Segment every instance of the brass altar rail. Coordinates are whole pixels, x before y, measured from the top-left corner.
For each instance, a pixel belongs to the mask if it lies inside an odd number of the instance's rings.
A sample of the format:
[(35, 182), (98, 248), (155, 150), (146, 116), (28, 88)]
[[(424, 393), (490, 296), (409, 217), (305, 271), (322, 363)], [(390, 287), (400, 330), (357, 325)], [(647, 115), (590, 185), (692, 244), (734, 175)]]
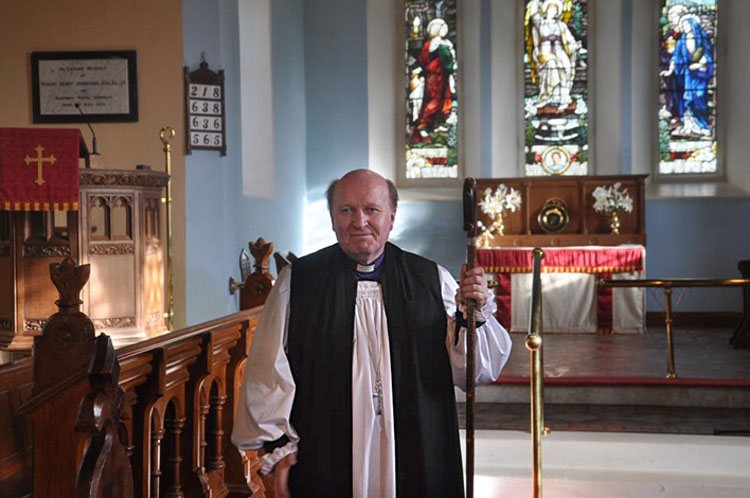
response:
[(674, 355), (674, 348), (672, 330), (672, 312), (671, 297), (672, 289), (676, 287), (733, 287), (750, 286), (750, 279), (723, 279), (701, 278), (678, 278), (676, 279), (643, 279), (625, 280), (603, 279), (597, 281), (597, 285), (605, 287), (659, 287), (664, 289), (665, 303), (665, 322), (667, 337), (667, 361), (668, 371), (667, 378), (677, 378), (676, 373)]
[(544, 257), (544, 251), (538, 247), (532, 250), (533, 261), (533, 279), (530, 309), (529, 331), (525, 341), (526, 346), (530, 353), (530, 391), (532, 454), (532, 485), (534, 498), (542, 498), (542, 435), (546, 432), (544, 428), (544, 401), (543, 382), (544, 374), (542, 348), (542, 294), (540, 273), (541, 269), (541, 261)]

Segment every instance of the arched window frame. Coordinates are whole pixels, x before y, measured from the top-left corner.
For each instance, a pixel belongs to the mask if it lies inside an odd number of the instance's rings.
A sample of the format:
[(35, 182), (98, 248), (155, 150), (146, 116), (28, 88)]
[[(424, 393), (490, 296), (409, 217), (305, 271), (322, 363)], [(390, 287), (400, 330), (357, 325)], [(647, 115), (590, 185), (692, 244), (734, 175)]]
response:
[[(659, 82), (659, 47), (660, 43), (659, 24), (661, 13), (661, 1), (655, 2), (651, 15), (654, 37), (652, 46), (653, 62), (656, 74), (653, 93), (654, 94), (651, 131), (654, 151), (651, 167), (652, 182), (659, 184), (671, 184), (722, 183), (727, 181), (726, 158), (726, 115), (729, 111), (726, 106), (725, 89), (729, 67), (724, 47), (728, 41), (728, 35), (726, 11), (727, 3), (717, 0), (717, 36), (715, 40), (716, 94), (715, 100), (716, 110), (716, 121), (717, 167), (714, 173), (664, 174), (660, 172), (658, 114), (659, 107), (658, 98), (660, 89)], [(633, 39), (637, 38), (638, 23), (633, 22)], [(702, 189), (707, 192), (713, 189)]]
[(431, 179), (405, 180), (405, 117), (404, 44), (405, 36), (403, 2), (396, 0), (367, 0), (368, 94), (368, 111), (369, 167), (398, 184), (402, 200), (451, 200), (460, 198), (460, 186), (466, 176), (481, 176), (481, 107), (480, 84), (480, 29), (466, 30), (467, 26), (480, 26), (482, 1), (457, 2), (458, 30), (458, 71), (457, 84), (462, 98), (459, 108), (459, 143), (458, 147), (459, 167), (458, 179)]

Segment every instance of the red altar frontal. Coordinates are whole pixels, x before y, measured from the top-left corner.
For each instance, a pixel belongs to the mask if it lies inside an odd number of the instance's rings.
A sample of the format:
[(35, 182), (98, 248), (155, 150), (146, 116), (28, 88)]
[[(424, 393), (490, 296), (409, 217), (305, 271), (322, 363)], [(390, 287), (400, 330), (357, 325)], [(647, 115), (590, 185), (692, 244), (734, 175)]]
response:
[[(623, 245), (619, 246), (594, 246), (551, 248), (544, 248), (545, 256), (542, 262), (543, 322), (544, 332), (594, 333), (642, 333), (644, 328), (645, 306), (645, 294), (643, 288), (601, 288), (596, 285), (596, 280), (601, 278), (628, 279), (640, 279), (645, 277), (645, 247), (641, 245)], [(487, 273), (495, 292), (497, 307), (497, 318), (510, 332), (527, 332), (529, 324), (529, 307), (532, 283), (532, 248), (490, 248), (477, 250), (477, 264), (482, 266)]]

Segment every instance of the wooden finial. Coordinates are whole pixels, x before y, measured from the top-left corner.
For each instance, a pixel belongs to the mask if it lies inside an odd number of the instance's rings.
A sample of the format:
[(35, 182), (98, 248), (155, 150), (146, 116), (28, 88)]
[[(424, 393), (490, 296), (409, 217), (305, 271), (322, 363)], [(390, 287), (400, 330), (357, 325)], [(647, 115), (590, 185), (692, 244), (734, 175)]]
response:
[(249, 242), (249, 248), (252, 255), (255, 260), (254, 266), (255, 270), (243, 283), (240, 293), (240, 309), (243, 310), (262, 305), (265, 301), (273, 284), (273, 278), (269, 272), (269, 265), (268, 261), (273, 251), (273, 243), (267, 242), (261, 237), (254, 242)]
[(255, 273), (260, 273), (267, 272), (269, 268), (268, 261), (273, 251), (273, 243), (269, 242), (268, 243), (261, 237), (254, 242), (249, 242), (249, 248), (251, 253), (255, 260), (254, 269), (255, 267)]
[(71, 257), (66, 257), (62, 263), (50, 263), (50, 275), (53, 283), (57, 289), (60, 297), (55, 303), (60, 308), (60, 312), (67, 313), (78, 310), (82, 302), (80, 298), (80, 293), (83, 287), (87, 283), (90, 273), (90, 265), (85, 265), (77, 266), (75, 260)]

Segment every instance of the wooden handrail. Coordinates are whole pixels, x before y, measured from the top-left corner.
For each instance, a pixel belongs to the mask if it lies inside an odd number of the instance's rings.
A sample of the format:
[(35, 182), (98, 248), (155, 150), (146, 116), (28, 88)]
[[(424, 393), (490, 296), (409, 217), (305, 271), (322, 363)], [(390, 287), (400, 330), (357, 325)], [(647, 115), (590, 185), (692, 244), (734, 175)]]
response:
[(192, 337), (197, 337), (212, 330), (258, 319), (262, 306), (241, 311), (182, 329), (153, 337), (146, 340), (131, 344), (117, 349), (117, 354), (118, 360), (123, 360), (179, 342)]

